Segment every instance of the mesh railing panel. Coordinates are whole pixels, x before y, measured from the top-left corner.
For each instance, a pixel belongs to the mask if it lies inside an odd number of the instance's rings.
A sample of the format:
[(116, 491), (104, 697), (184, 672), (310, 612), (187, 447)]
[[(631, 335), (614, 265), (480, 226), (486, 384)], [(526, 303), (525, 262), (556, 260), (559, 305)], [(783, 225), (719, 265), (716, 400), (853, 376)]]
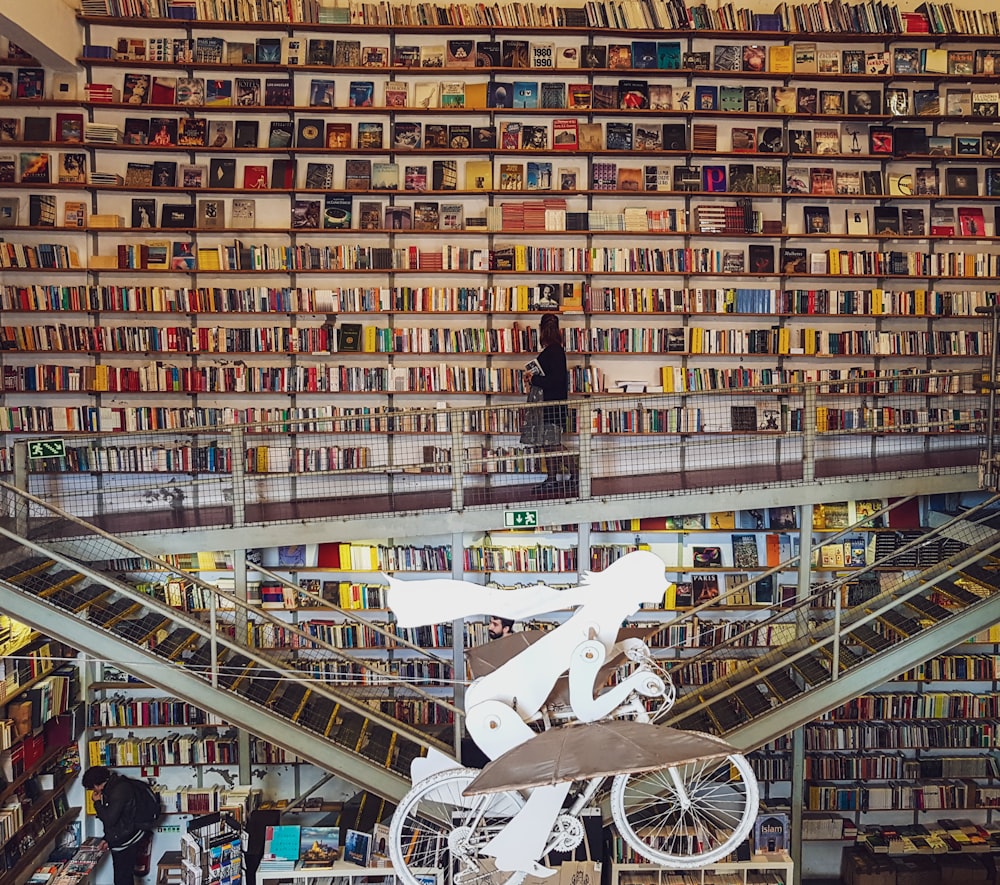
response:
[[(366, 657), (343, 640), (332, 619), (341, 614), (349, 629), (366, 633), (363, 645), (384, 648), (400, 646), (392, 623), (381, 634), (307, 589), (296, 590), (302, 606), (325, 606), (332, 627), (325, 629), (322, 621), (299, 625), (241, 599), (236, 593), (223, 590), (129, 542), (114, 537), (8, 485), (0, 484), (5, 514), (0, 559), (0, 577), (12, 587), (30, 592), (48, 605), (86, 614), (86, 619), (115, 633), (120, 639), (161, 655), (167, 681), (169, 667), (181, 666), (224, 688), (232, 688), (252, 663), (257, 669), (255, 680), (260, 697), (250, 699), (277, 708), (279, 699), (307, 687), (341, 706), (364, 716), (379, 712), (399, 722), (426, 725), (447, 725), (457, 715), (449, 691), (435, 692), (440, 685), (449, 690), (453, 678), (448, 660), (408, 645), (410, 658), (420, 661), (416, 676), (401, 676), (386, 660)], [(408, 736), (421, 745), (440, 745), (428, 732), (409, 729)], [(32, 525), (31, 538), (20, 544), (17, 538), (29, 521)], [(127, 660), (116, 663), (128, 670)]]
[[(482, 507), (502, 508), (541, 497), (566, 498), (680, 494), (694, 489), (793, 486), (819, 478), (871, 476), (895, 472), (966, 471), (977, 462), (984, 439), (986, 396), (976, 385), (976, 373), (901, 371), (892, 375), (856, 376), (845, 369), (842, 380), (760, 387), (592, 397), (572, 400), (563, 408), (551, 405), (395, 410), (384, 407), (324, 407), (276, 423), (68, 437), (66, 457), (28, 461), (24, 479), (29, 491), (118, 532), (134, 530), (128, 518), (139, 513), (148, 528), (167, 530)], [(522, 430), (532, 414), (548, 419), (566, 414), (561, 443), (542, 447), (520, 443)], [(545, 476), (558, 481), (537, 488)]]

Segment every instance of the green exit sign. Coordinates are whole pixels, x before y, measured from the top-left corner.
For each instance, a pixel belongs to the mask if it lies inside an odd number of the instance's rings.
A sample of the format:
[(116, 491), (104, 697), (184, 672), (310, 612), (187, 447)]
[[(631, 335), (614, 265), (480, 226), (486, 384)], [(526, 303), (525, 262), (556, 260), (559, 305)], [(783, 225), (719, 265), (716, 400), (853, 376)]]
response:
[(528, 528), (538, 526), (537, 510), (515, 510), (513, 511), (505, 511), (504, 518), (504, 525), (508, 528)]
[(58, 457), (65, 457), (66, 453), (65, 441), (61, 439), (49, 439), (47, 440), (37, 440), (28, 442), (28, 455), (29, 459), (38, 459)]

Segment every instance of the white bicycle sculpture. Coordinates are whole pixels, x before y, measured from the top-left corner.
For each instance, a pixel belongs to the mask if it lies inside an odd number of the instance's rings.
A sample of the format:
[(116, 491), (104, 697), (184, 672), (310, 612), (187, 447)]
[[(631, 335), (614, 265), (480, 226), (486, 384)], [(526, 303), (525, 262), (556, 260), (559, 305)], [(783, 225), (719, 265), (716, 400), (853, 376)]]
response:
[[(396, 873), (406, 885), (427, 885), (428, 870), (440, 873), (439, 883), (517, 885), (529, 874), (545, 877), (557, 871), (539, 864), (550, 851), (571, 852), (584, 841), (583, 812), (609, 802), (612, 819), (623, 840), (642, 857), (662, 866), (684, 869), (710, 864), (733, 852), (749, 835), (758, 811), (759, 787), (748, 761), (718, 737), (654, 725), (646, 708), (646, 699), (659, 699), (661, 714), (673, 704), (676, 693), (667, 673), (657, 665), (644, 642), (617, 627), (644, 602), (660, 602), (666, 589), (663, 562), (651, 552), (629, 553), (601, 573), (585, 573), (578, 587), (560, 591), (543, 585), (506, 592), (448, 580), (405, 582), (388, 577), (390, 605), (402, 626), (414, 626), (479, 613), (521, 618), (575, 606), (573, 616), (553, 631), (518, 633), (470, 652), (475, 680), (466, 693), (466, 724), (471, 735), (492, 761), (483, 770), (456, 766), (454, 760), (434, 751), (412, 763), (413, 786), (400, 803), (390, 823), (389, 853)], [(631, 672), (615, 685), (594, 695), (623, 661), (633, 664)]]

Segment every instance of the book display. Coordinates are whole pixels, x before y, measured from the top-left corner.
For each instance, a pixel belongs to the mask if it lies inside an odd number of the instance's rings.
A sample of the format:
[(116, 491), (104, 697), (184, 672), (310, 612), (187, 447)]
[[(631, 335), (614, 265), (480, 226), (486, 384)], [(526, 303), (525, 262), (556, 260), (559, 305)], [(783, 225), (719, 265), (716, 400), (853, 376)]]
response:
[[(989, 128), (995, 53), (967, 36), (956, 14), (954, 46), (942, 51), (922, 30), (941, 32), (927, 17), (888, 10), (879, 22), (808, 20), (786, 34), (787, 21), (726, 9), (754, 39), (740, 39), (675, 3), (651, 4), (640, 22), (599, 2), (581, 10), (513, 9), (473, 11), (452, 40), (448, 10), (421, 6), (421, 21), (368, 21), (377, 11), (363, 8), (346, 24), (307, 4), (293, 10), (290, 40), (262, 36), (234, 4), (143, 4), (145, 16), (118, 17), (119, 3), (101, 0), (84, 8), (80, 65), (89, 85), (78, 100), (50, 99), (53, 76), (38, 68), (15, 68), (0, 179), (10, 194), (3, 251), (0, 432), (127, 430), (150, 419), (144, 406), (106, 408), (116, 390), (157, 396), (168, 426), (193, 406), (205, 424), (239, 392), (266, 393), (263, 410), (308, 409), (309, 395), (364, 391), (372, 407), (413, 407), (419, 395), (521, 397), (518, 352), (537, 345), (522, 315), (555, 302), (563, 312), (573, 394), (612, 391), (616, 375), (642, 371), (646, 391), (689, 392), (717, 384), (716, 373), (737, 373), (739, 386), (863, 372), (878, 376), (972, 365), (989, 343), (967, 320), (991, 297), (982, 281), (1000, 277), (993, 194), (997, 140)], [(435, 314), (490, 314), (488, 328), (464, 317), (454, 379), (416, 355), (441, 353)], [(370, 365), (345, 368), (340, 352), (376, 354)], [(864, 31), (863, 48), (837, 49), (845, 30)], [(259, 313), (284, 313), (277, 332), (254, 322)], [(65, 409), (38, 404), (52, 390), (66, 392)], [(943, 99), (932, 115), (915, 93), (933, 91)], [(969, 77), (969, 102), (943, 101)], [(685, 420), (679, 432), (730, 430)], [(223, 37), (212, 35), (215, 15), (230, 19)], [(782, 430), (796, 423), (794, 407), (778, 415)], [(32, 97), (31, 115), (17, 106), (19, 90)], [(606, 433), (624, 419), (605, 410)], [(81, 211), (81, 189), (94, 203)]]
[(79, 719), (74, 712), (79, 692), (79, 675), (75, 666), (64, 663), (76, 653), (59, 642), (44, 638), (4, 615), (0, 615), (0, 736), (0, 858), (0, 880), (7, 882), (24, 881), (38, 863), (46, 858), (54, 838), (77, 817), (80, 809), (70, 806), (66, 793), (80, 769), (75, 744), (79, 731)]

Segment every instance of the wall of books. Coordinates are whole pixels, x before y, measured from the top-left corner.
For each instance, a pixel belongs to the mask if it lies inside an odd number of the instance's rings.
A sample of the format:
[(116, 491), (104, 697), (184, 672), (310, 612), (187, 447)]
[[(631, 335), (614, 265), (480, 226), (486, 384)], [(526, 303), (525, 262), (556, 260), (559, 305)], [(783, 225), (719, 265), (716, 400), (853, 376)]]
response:
[[(854, 370), (882, 374), (976, 367), (991, 340), (970, 318), (993, 297), (998, 272), (996, 90), (995, 15), (934, 4), (910, 13), (885, 4), (781, 6), (766, 14), (726, 5), (715, 11), (668, 2), (499, 8), (291, 4), (281, 35), (249, 3), (99, 0), (85, 5), (78, 79), (47, 71), (10, 42), (0, 80), (10, 97), (0, 121), (0, 224), (7, 229), (0, 261), (2, 395), (0, 431), (116, 430), (141, 424), (151, 406), (168, 422), (244, 406), (247, 391), (262, 408), (299, 409), (331, 394), (374, 405), (521, 399), (521, 351), (535, 349), (533, 310), (561, 310), (576, 393), (617, 389), (622, 378), (669, 390), (711, 371), (748, 370), (744, 382)], [(458, 373), (486, 371), (486, 387), (471, 388), (436, 368), (443, 352)], [(442, 314), (471, 339), (453, 347), (442, 331)], [(960, 394), (946, 405), (968, 408)]]

